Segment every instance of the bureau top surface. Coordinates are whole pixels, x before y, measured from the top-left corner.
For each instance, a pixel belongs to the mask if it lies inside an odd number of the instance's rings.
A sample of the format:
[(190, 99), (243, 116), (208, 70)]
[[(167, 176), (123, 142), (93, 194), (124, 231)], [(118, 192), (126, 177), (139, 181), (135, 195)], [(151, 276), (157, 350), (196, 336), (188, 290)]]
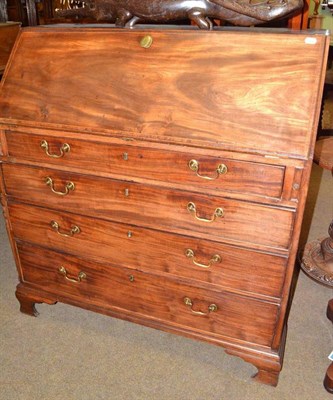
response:
[[(162, 142), (279, 154), (307, 158), (316, 129), (329, 37), (323, 32), (294, 33), (247, 29), (206, 31), (186, 29), (166, 29), (147, 26), (139, 29), (50, 27), (23, 30), (17, 41), (2, 83), (0, 102), (0, 123), (60, 129), (76, 132), (94, 133)], [(140, 41), (148, 34), (154, 40), (149, 48), (142, 47)]]

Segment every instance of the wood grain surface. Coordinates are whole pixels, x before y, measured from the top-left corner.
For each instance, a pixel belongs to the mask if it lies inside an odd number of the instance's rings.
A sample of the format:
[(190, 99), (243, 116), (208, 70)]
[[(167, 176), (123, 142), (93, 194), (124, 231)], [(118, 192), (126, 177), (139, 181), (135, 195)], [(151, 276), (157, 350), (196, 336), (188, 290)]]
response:
[[(23, 313), (37, 315), (33, 304), (62, 302), (225, 346), (228, 352), (258, 366), (257, 380), (276, 386), (282, 364), (292, 279), (309, 179), (320, 108), (329, 42), (328, 33), (307, 31), (301, 33), (266, 29), (217, 29), (211, 32), (188, 29), (147, 26), (130, 30), (111, 27), (54, 27), (25, 29), (16, 44), (1, 85), (0, 108), (0, 197), (20, 278), (16, 293)], [(50, 157), (40, 145), (46, 139), (51, 154), (58, 154), (66, 142), (71, 148), (60, 158)], [(146, 35), (152, 36), (152, 46), (144, 49), (139, 42)], [(223, 162), (228, 172), (217, 176), (216, 167)], [(191, 159), (198, 163), (197, 172), (188, 168)], [(81, 270), (87, 274), (81, 282), (74, 282)], [(66, 267), (68, 279), (58, 270)], [(217, 178), (213, 180), (203, 179), (200, 175)]]
[[(320, 94), (322, 59), (328, 39), (324, 34), (303, 33), (290, 35), (266, 32), (228, 30), (215, 32), (164, 30), (134, 30), (62, 28), (42, 28), (23, 32), (8, 71), (0, 102), (1, 121), (53, 127), (61, 126), (73, 130), (98, 131), (105, 134), (133, 136), (161, 142), (188, 143), (203, 146), (220, 146), (307, 157), (312, 133), (316, 128), (319, 114), (316, 107)], [(148, 49), (140, 47), (140, 41), (147, 33), (153, 36), (153, 45)]]
[(8, 22), (4, 23), (0, 23), (0, 74), (4, 71), (16, 39), (20, 30), (21, 24), (18, 22)]
[[(193, 149), (191, 153), (151, 149), (143, 146), (113, 145), (58, 137), (54, 138), (46, 135), (40, 136), (15, 132), (6, 132), (6, 138), (9, 156), (15, 160), (29, 160), (39, 163), (47, 163), (58, 167), (79, 168), (88, 171), (95, 171), (99, 174), (104, 173), (124, 177), (149, 179), (154, 181), (167, 182), (171, 184), (179, 183), (193, 188), (199, 191), (207, 189), (218, 191), (258, 195), (266, 198), (273, 197), (279, 199), (282, 193), (284, 182), (285, 167), (277, 165), (243, 161), (221, 157), (211, 157), (203, 155)], [(46, 140), (49, 146), (49, 152), (53, 155), (60, 155), (60, 149), (66, 142), (70, 147), (70, 151), (61, 158), (53, 158), (47, 155), (40, 145), (42, 140)], [(189, 168), (189, 163), (192, 159), (198, 161), (199, 165), (198, 173), (203, 176), (217, 179), (209, 180), (197, 176), (195, 172)], [(216, 170), (221, 163), (227, 167), (227, 173), (218, 175)]]
[[(182, 234), (190, 233), (195, 237), (227, 241), (232, 240), (249, 245), (257, 244), (263, 246), (268, 246), (278, 249), (288, 249), (291, 237), (291, 228), (294, 220), (295, 210), (261, 205), (214, 196), (207, 196), (189, 192), (164, 189), (157, 186), (144, 185), (86, 175), (74, 174), (50, 169), (29, 167), (22, 165), (3, 164), (6, 191), (8, 195), (32, 204), (80, 213), (85, 215), (147, 227), (156, 228)], [(54, 194), (49, 186), (45, 185), (45, 177), (51, 177), (54, 182), (54, 189), (63, 193), (66, 183), (70, 182), (74, 183), (75, 189), (65, 196)], [(211, 220), (217, 208), (222, 208), (224, 212), (223, 218), (218, 217), (210, 223), (200, 221), (195, 218), (195, 214), (188, 211), (187, 207), (192, 201), (197, 207), (196, 217)], [(274, 230), (270, 227), (274, 220)]]
[[(166, 321), (173, 324), (187, 325), (194, 330), (207, 331), (211, 334), (227, 336), (262, 345), (270, 346), (279, 307), (275, 305), (221, 292), (212, 292), (187, 285), (180, 284), (176, 281), (151, 275), (145, 273), (124, 268), (109, 268), (97, 263), (91, 264), (71, 256), (57, 253), (27, 245), (18, 245), (23, 271), (23, 281), (37, 285), (56, 294), (60, 293), (76, 297), (86, 303), (99, 304), (106, 308), (124, 309)], [(206, 312), (209, 304), (217, 304), (218, 310), (207, 315), (194, 315), (184, 303), (184, 297), (190, 297), (194, 304), (192, 308), (196, 311)], [(68, 272), (69, 277), (74, 278), (83, 270), (88, 277), (80, 283), (68, 282), (58, 270), (59, 266), (64, 266)], [(130, 280), (131, 274), (135, 280)]]
[[(277, 303), (281, 295), (281, 290), (284, 280), (287, 258), (267, 253), (231, 246), (218, 242), (171, 234), (130, 225), (114, 223), (78, 215), (19, 204), (10, 204), (9, 213), (14, 237), (18, 240), (28, 242), (56, 250), (65, 252), (94, 261), (107, 263), (115, 266), (126, 267), (156, 273), (166, 273), (183, 279), (196, 281), (197, 285), (208, 287), (222, 287), (231, 291), (241, 291), (255, 297), (272, 296)], [(189, 249), (193, 250), (196, 262), (207, 265), (215, 253), (221, 257), (221, 262), (213, 263), (208, 269), (195, 265), (192, 258), (187, 257), (185, 251)], [(64, 237), (57, 233), (51, 226), (51, 221), (57, 221), (60, 233), (68, 234), (74, 225), (79, 226), (80, 232), (72, 237)]]

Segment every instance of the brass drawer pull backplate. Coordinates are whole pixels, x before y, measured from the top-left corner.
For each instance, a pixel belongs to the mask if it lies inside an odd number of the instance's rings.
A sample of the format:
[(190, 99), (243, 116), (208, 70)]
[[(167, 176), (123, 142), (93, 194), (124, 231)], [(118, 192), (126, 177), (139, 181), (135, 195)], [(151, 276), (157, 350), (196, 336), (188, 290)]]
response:
[(62, 196), (64, 196), (68, 195), (70, 191), (74, 191), (75, 187), (74, 183), (72, 182), (67, 182), (65, 186), (65, 190), (64, 192), (56, 191), (54, 188), (53, 181), (51, 177), (46, 177), (44, 180), (46, 185), (50, 187), (52, 192), (55, 194)]
[(70, 145), (66, 143), (62, 144), (62, 145), (59, 149), (60, 154), (51, 154), (49, 151), (49, 145), (47, 141), (46, 140), (42, 140), (40, 144), (40, 147), (45, 150), (46, 155), (53, 158), (60, 158), (64, 156), (65, 154), (70, 152)]
[(193, 304), (192, 300), (188, 297), (184, 297), (184, 299), (183, 300), (185, 305), (188, 306), (193, 314), (198, 315), (204, 316), (207, 315), (212, 312), (216, 312), (218, 309), (217, 305), (215, 304), (210, 304), (208, 307), (208, 311), (206, 312), (199, 311), (193, 310)]
[(210, 180), (214, 180), (218, 179), (220, 175), (223, 175), (227, 173), (228, 171), (228, 169), (226, 165), (224, 164), (219, 164), (216, 169), (216, 175), (212, 177), (206, 176), (199, 174), (199, 162), (196, 160), (193, 159), (189, 161), (188, 165), (191, 171), (195, 172), (197, 176), (203, 179)]
[(87, 278), (87, 277), (86, 273), (82, 272), (83, 271), (79, 272), (79, 273), (77, 278), (71, 278), (67, 276), (67, 271), (62, 265), (58, 270), (63, 276), (64, 274), (65, 279), (73, 283), (79, 283), (83, 280)]
[(220, 261), (222, 260), (220, 255), (216, 254), (211, 257), (208, 264), (204, 264), (197, 262), (195, 258), (195, 254), (193, 250), (191, 249), (186, 249), (185, 254), (187, 258), (192, 259), (193, 264), (199, 267), (204, 268), (210, 268), (213, 264), (218, 263), (222, 262)]
[(222, 218), (224, 215), (224, 210), (221, 208), (220, 207), (215, 209), (214, 213), (211, 219), (207, 219), (199, 217), (197, 214), (196, 206), (193, 202), (189, 202), (187, 205), (187, 209), (190, 213), (194, 215), (195, 219), (199, 220), (198, 221), (210, 223), (215, 221), (217, 217), (218, 218)]
[(70, 231), (67, 233), (62, 232), (61, 233), (59, 224), (55, 221), (51, 221), (50, 226), (51, 224), (51, 228), (61, 236), (66, 237), (72, 237), (76, 234), (79, 234), (81, 231), (79, 227), (75, 225), (72, 225)]

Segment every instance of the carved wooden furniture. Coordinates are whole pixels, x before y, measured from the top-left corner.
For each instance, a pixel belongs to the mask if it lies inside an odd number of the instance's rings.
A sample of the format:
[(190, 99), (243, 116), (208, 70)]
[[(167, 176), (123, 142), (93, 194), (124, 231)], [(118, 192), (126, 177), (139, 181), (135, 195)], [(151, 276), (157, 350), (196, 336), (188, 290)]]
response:
[[(31, 0), (24, 6), (21, 4), (21, 0), (8, 0), (8, 10), (9, 20), (20, 21), (25, 25), (48, 24), (69, 22), (82, 23), (91, 23), (96, 22), (96, 18), (92, 17), (94, 13), (90, 13), (86, 11), (82, 13), (79, 8), (83, 4), (78, 0), (40, 0), (36, 11), (36, 4)], [(274, 20), (273, 26), (284, 27), (288, 27), (296, 30), (308, 28), (308, 22), (309, 0), (303, 0), (304, 5), (298, 12), (288, 15), (282, 20)], [(65, 9), (78, 9), (78, 13), (72, 12), (72, 17), (59, 17), (57, 10), (63, 10)], [(89, 18), (84, 16), (85, 13), (89, 15)], [(280, 2), (280, 6), (283, 6), (283, 2)], [(219, 20), (214, 19), (217, 23)], [(80, 18), (77, 17), (81, 14)], [(180, 24), (185, 22), (181, 21)]]
[(86, 0), (80, 8), (76, 7), (60, 9), (57, 14), (64, 17), (69, 16), (92, 17), (98, 21), (114, 22), (118, 26), (131, 28), (139, 22), (143, 23), (150, 22), (164, 23), (172, 21), (189, 19), (202, 29), (213, 29), (213, 24), (212, 19), (217, 19), (230, 22), (234, 25), (249, 26), (260, 24), (280, 18), (302, 9), (303, 5), (303, 0), (285, 0), (281, 1), (263, 0), (256, 2), (249, 0), (228, 1), (224, 0), (196, 0), (189, 2), (186, 0), (142, 0), (139, 2), (136, 0)]
[(4, 71), (7, 62), (11, 51), (19, 31), (20, 27), (20, 23), (16, 22), (8, 22), (4, 23), (0, 23), (0, 77)]
[[(329, 237), (315, 240), (306, 244), (301, 257), (301, 266), (304, 271), (316, 281), (333, 288), (333, 220), (332, 220), (328, 229)], [(314, 153), (314, 161), (323, 168), (329, 170), (333, 173), (333, 137), (324, 137), (317, 141)], [(327, 368), (327, 372), (324, 381), (324, 386), (328, 392), (333, 393), (333, 363)], [(333, 323), (333, 298), (328, 303), (327, 316)]]
[(1, 132), (1, 196), (10, 240), (18, 267), (20, 281), (16, 294), (24, 313), (36, 316), (35, 303), (53, 304), (58, 301), (223, 346), (227, 352), (254, 364), (258, 369), (257, 380), (276, 386), (282, 365), (290, 287), (309, 178), (320, 107), (329, 38), (324, 32), (291, 33), (287, 31), (220, 29), (208, 32), (189, 27), (185, 29), (151, 27), (132, 29), (52, 26), (23, 30), (5, 74), (0, 98)]

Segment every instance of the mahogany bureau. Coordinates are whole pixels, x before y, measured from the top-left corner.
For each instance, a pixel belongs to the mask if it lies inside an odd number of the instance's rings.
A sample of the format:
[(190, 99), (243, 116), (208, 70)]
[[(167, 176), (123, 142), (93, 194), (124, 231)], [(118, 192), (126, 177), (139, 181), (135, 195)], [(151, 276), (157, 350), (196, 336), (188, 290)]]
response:
[(17, 40), (2, 82), (0, 105), (1, 200), (20, 281), (16, 293), (22, 312), (36, 316), (35, 303), (63, 302), (116, 317), (223, 346), (228, 353), (240, 357), (258, 367), (257, 380), (276, 386), (282, 364), (292, 277), (311, 166), (319, 113), (329, 38), (326, 32), (303, 32), (251, 29), (219, 29), (209, 32), (191, 28), (143, 26), (130, 30), (104, 26), (97, 27), (51, 26), (24, 29)]

